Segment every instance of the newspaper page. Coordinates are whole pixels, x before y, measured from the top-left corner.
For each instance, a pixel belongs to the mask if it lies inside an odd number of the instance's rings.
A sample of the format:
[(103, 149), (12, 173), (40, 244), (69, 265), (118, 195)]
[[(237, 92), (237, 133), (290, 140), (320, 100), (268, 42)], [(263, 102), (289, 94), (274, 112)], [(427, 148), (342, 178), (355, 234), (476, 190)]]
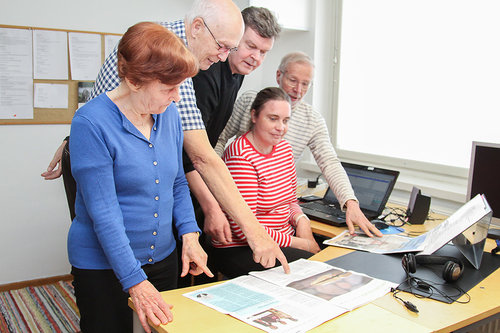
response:
[(184, 296), (224, 313), (232, 316), (246, 323), (268, 332), (305, 332), (325, 322), (387, 293), (395, 284), (389, 282), (371, 278), (365, 275), (352, 272), (347, 272), (324, 263), (301, 259), (290, 264), (292, 273), (284, 274), (282, 266), (261, 272), (252, 272), (248, 275), (237, 278), (224, 283), (184, 294)]
[(324, 241), (324, 244), (382, 254), (413, 252), (418, 252), (418, 254), (431, 254), (435, 252), (489, 213), (491, 209), (482, 195), (477, 195), (472, 199), (461, 207), (445, 221), (426, 233), (414, 238), (397, 235), (385, 235), (371, 238), (363, 234), (355, 235), (351, 235), (346, 231), (331, 239)]
[(303, 294), (311, 295), (325, 300), (332, 304), (344, 308), (349, 311), (374, 300), (384, 295), (390, 291), (391, 287), (397, 287), (393, 282), (373, 278), (367, 275), (351, 271), (347, 271), (322, 262), (300, 259), (290, 264), (291, 273), (286, 275), (281, 267), (276, 267), (268, 270), (256, 272), (250, 272), (250, 275), (258, 277), (263, 280), (278, 286), (294, 289)]
[(381, 254), (411, 252), (417, 252), (424, 249), (424, 242), (428, 234), (424, 234), (414, 238), (410, 238), (405, 236), (395, 235), (384, 235), (381, 237), (369, 237), (364, 234), (358, 234), (350, 235), (348, 231), (346, 230), (334, 238), (326, 240), (322, 243), (329, 245), (347, 248)]
[(424, 248), (419, 254), (425, 255), (429, 255), (433, 253), (474, 224), (479, 221), (492, 210), (483, 195), (478, 194), (472, 199), (460, 208), (446, 220), (428, 232), (428, 236), (425, 241)]

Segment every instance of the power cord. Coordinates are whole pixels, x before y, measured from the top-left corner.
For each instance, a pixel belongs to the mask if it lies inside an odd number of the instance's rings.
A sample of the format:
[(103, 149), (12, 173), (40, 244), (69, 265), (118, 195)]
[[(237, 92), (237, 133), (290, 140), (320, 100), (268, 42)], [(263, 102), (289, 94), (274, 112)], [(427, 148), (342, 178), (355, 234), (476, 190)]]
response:
[[(387, 223), (387, 224), (391, 225), (395, 227), (402, 227), (405, 225), (412, 225), (408, 220), (409, 218), (407, 214), (407, 210), (403, 208), (397, 207), (386, 207), (386, 210), (380, 219)], [(409, 232), (407, 236), (417, 236), (425, 232)], [(428, 215), (425, 221), (433, 221), (438, 219), (432, 218)]]
[(408, 218), (406, 214), (406, 210), (396, 207), (387, 207), (388, 211), (388, 212), (383, 215), (380, 219), (396, 227), (401, 227), (409, 223), (407, 222)]

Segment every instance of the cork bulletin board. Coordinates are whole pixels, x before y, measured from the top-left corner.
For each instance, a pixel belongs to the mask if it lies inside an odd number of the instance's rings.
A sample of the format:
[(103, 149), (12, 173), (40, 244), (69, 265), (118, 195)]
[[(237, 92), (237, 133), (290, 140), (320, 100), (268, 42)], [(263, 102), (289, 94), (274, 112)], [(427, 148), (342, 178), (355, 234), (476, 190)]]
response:
[[(63, 80), (59, 79), (55, 80), (51, 79), (33, 79), (33, 91), (36, 84), (40, 84), (45, 83), (62, 85), (66, 84), (68, 87), (68, 98), (67, 108), (55, 108), (45, 107), (43, 108), (33, 107), (33, 118), (30, 119), (0, 118), (0, 125), (31, 124), (70, 124), (74, 114), (78, 107), (78, 94), (80, 82), (86, 82), (92, 84), (98, 72), (96, 72), (92, 81), (86, 80), (73, 80), (72, 78), (69, 45), (69, 33), (95, 34), (100, 36), (101, 46), (100, 65), (104, 62), (106, 50), (105, 38), (108, 37), (120, 38), (121, 34), (72, 30), (56, 29), (22, 26), (0, 25), (0, 29), (8, 28), (9, 29), (24, 29), (32, 31), (38, 30), (53, 31), (59, 31), (66, 32), (68, 50), (67, 54), (68, 74), (68, 78)], [(31, 99), (36, 94), (34, 90)], [(1, 44), (0, 46), (0, 52), (2, 52)]]

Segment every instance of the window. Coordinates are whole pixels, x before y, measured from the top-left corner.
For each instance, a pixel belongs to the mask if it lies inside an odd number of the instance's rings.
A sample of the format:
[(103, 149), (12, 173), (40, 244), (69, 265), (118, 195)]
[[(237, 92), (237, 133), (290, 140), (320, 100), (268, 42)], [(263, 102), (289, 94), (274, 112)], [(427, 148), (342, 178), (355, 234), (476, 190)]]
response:
[(453, 168), (468, 168), (472, 141), (500, 142), (500, 0), (422, 0), (418, 1), (386, 0), (349, 0), (342, 3), (339, 49), (339, 66), (335, 67), (338, 79), (337, 116), (334, 142), (340, 156), (349, 157), (351, 153), (377, 155), (381, 161), (389, 157), (408, 165), (415, 161), (420, 165), (429, 164), (429, 170), (436, 169), (436, 164), (449, 166)]

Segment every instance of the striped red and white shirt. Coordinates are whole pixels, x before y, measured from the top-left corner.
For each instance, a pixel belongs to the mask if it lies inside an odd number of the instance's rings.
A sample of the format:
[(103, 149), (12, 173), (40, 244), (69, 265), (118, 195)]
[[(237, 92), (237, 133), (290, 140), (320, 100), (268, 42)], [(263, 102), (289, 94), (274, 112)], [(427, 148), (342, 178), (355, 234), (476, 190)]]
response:
[[(249, 141), (246, 133), (230, 144), (224, 152), (223, 158), (242, 196), (258, 220), (280, 247), (288, 247), (291, 243), (291, 237), (294, 233), (295, 220), (302, 212), (297, 202), (296, 195), (297, 180), (294, 159), (291, 146), (287, 141), (283, 140), (275, 146), (270, 154), (265, 155), (258, 152)], [(228, 216), (232, 234), (232, 241), (226, 245), (213, 241), (213, 246), (218, 247), (248, 246), (245, 236), (237, 224)]]

